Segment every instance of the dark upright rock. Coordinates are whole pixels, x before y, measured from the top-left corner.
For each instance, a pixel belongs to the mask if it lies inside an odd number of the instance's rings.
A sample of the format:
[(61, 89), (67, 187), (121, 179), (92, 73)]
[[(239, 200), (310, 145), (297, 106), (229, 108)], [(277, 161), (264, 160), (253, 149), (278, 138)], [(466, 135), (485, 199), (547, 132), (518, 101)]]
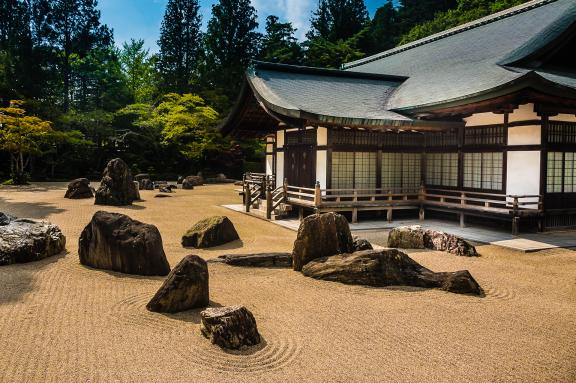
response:
[(201, 331), (204, 336), (210, 339), (211, 342), (227, 349), (238, 349), (247, 346), (252, 346), (260, 343), (261, 339), (253, 314), (243, 306), (231, 306), (229, 307), (209, 308), (201, 312)]
[(166, 275), (171, 271), (163, 249), (161, 235), (155, 226), (136, 221), (125, 215), (100, 211), (95, 213), (91, 221), (81, 233), (79, 241), (79, 254), (81, 264), (95, 268), (117, 271), (129, 274), (146, 275)]
[(456, 293), (480, 295), (483, 291), (468, 271), (446, 272), (435, 273), (419, 264), (403, 253), (395, 249), (385, 249), (383, 250), (370, 250), (321, 258), (312, 261), (305, 265), (301, 272), (305, 275), (317, 279), (333, 281), (349, 284), (355, 284), (373, 286), (410, 286), (430, 288), (437, 288)]
[(307, 217), (301, 222), (294, 245), (292, 253), (294, 270), (300, 271), (305, 264), (314, 259), (322, 257), (345, 253), (349, 253), (353, 251), (353, 240), (346, 217), (336, 213), (326, 213), (324, 214), (315, 214)]
[(80, 199), (91, 198), (94, 196), (92, 190), (90, 186), (90, 181), (86, 178), (81, 178), (71, 181), (68, 185), (67, 190), (64, 197), (70, 199)]
[(182, 240), (182, 245), (185, 247), (206, 248), (220, 245), (240, 239), (231, 221), (226, 216), (215, 216), (204, 219), (198, 222), (183, 235)]
[(112, 159), (107, 165), (106, 169), (104, 171), (101, 186), (97, 189), (96, 194), (95, 204), (102, 205), (108, 205), (117, 206), (130, 205), (135, 199), (137, 195), (137, 190), (135, 190), (135, 185), (130, 170), (124, 161), (120, 159)]
[(19, 219), (0, 213), (0, 266), (18, 263), (24, 263), (36, 261), (61, 253), (65, 249), (66, 239), (59, 227), (50, 223), (37, 221), (26, 219)]
[(209, 302), (209, 277), (207, 263), (201, 258), (195, 255), (188, 255), (172, 270), (161, 287), (146, 307), (149, 311), (173, 313), (208, 306)]

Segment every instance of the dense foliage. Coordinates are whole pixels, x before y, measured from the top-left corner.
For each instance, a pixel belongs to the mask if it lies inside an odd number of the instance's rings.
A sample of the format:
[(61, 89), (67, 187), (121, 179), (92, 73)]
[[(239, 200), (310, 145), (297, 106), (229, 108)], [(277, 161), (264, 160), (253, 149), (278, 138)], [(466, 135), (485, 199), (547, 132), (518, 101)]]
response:
[(35, 179), (67, 179), (80, 176), (98, 177), (106, 162), (113, 157), (123, 157), (135, 172), (149, 172), (159, 178), (174, 177), (178, 174), (223, 172), (237, 178), (245, 169), (260, 170), (264, 147), (260, 141), (236, 141), (220, 135), (217, 126), (230, 109), (240, 90), (245, 70), (253, 59), (290, 64), (337, 68), (344, 63), (406, 43), (520, 3), (525, 0), (386, 0), (370, 19), (364, 0), (320, 0), (310, 19), (311, 26), (304, 42), (298, 42), (293, 25), (273, 15), (267, 18), (262, 33), (258, 32), (257, 12), (249, 0), (217, 0), (204, 33), (198, 0), (168, 0), (158, 42), (160, 52), (150, 55), (143, 40), (135, 38), (116, 48), (111, 28), (101, 23), (97, 0), (0, 0), (0, 178), (19, 183), (25, 182), (29, 174)]

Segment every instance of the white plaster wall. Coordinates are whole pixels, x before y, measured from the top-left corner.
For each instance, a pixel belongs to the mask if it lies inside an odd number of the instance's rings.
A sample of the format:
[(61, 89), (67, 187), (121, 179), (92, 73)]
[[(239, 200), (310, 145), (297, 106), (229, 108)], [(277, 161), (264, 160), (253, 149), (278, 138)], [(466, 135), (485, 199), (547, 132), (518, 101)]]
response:
[(320, 146), (324, 146), (328, 144), (328, 129), (323, 127), (318, 127), (317, 132), (317, 145)]
[[(507, 195), (538, 195), (540, 192), (540, 165), (541, 155), (540, 151), (509, 151), (507, 154)], [(537, 205), (528, 205), (527, 208), (537, 208)], [(512, 203), (512, 198), (508, 200)]]
[(266, 155), (266, 175), (273, 175), (273, 155)]
[(284, 145), (284, 131), (282, 130), (278, 130), (276, 134), (276, 140), (277, 148), (282, 148)]
[(497, 114), (489, 112), (490, 113), (478, 113), (464, 119), (466, 126), (478, 126), (485, 125), (504, 124), (504, 114)]
[(549, 120), (558, 121), (572, 122), (576, 122), (576, 115), (566, 114), (558, 114), (557, 116), (553, 116), (549, 117)]
[(316, 154), (316, 180), (320, 183), (320, 187), (324, 189), (327, 188), (327, 150), (319, 150)]
[(276, 165), (276, 185), (278, 186), (283, 185), (284, 181), (284, 153), (282, 152), (277, 152)]
[(539, 120), (541, 119), (534, 110), (534, 106), (533, 102), (528, 104), (521, 105), (511, 113), (509, 114), (508, 121), (511, 122), (523, 121), (534, 120)]
[(508, 146), (519, 145), (537, 145), (541, 144), (541, 126), (533, 125), (535, 126), (530, 126), (508, 127)]

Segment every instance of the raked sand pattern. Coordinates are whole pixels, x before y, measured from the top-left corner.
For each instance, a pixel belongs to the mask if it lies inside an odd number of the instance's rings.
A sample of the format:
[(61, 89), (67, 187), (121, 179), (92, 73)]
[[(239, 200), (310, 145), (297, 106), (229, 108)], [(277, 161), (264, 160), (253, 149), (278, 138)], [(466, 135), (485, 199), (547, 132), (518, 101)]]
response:
[[(480, 258), (465, 258), (437, 252), (409, 252), (415, 260), (436, 271), (470, 270), (487, 294), (481, 298), (415, 288), (371, 288), (311, 280), (287, 269), (248, 269), (210, 263), (210, 292), (212, 305), (245, 304), (255, 315), (263, 341), (260, 345), (238, 352), (224, 351), (210, 344), (199, 332), (200, 310), (168, 315), (148, 312), (144, 307), (164, 280), (160, 277), (138, 277), (86, 268), (78, 263), (77, 246), (78, 236), (96, 210), (119, 211), (139, 220), (158, 225), (171, 267), (190, 252), (208, 259), (223, 254), (290, 250), (296, 233), (272, 224), (219, 206), (239, 202), (231, 186), (203, 186), (190, 191), (178, 190), (172, 198), (154, 199), (152, 191), (141, 191), (144, 201), (127, 208), (96, 207), (91, 200), (64, 200), (65, 184), (44, 184), (19, 190), (0, 188), (0, 210), (17, 216), (46, 219), (59, 225), (67, 237), (67, 254), (30, 264), (0, 267), (0, 382), (417, 382), (576, 382), (576, 251), (558, 249), (526, 254), (491, 246), (479, 246)], [(200, 218), (220, 214), (229, 216), (243, 240), (209, 250), (186, 250), (179, 245), (183, 232)]]

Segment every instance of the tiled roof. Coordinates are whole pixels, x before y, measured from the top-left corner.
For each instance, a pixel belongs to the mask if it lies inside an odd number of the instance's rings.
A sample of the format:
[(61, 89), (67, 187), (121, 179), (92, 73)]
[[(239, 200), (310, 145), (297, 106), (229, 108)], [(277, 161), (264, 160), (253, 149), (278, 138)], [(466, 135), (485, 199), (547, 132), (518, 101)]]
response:
[[(393, 110), (411, 109), (470, 97), (517, 80), (525, 74), (525, 70), (516, 70), (505, 65), (518, 61), (549, 44), (557, 38), (571, 25), (576, 22), (576, 0), (541, 0), (528, 3), (429, 37), (401, 47), (345, 65), (346, 69), (358, 72), (378, 73), (405, 76), (409, 78), (395, 93), (389, 100), (386, 107)], [(563, 85), (573, 88), (574, 84), (572, 76), (557, 75), (552, 78), (543, 71), (542, 76)]]

